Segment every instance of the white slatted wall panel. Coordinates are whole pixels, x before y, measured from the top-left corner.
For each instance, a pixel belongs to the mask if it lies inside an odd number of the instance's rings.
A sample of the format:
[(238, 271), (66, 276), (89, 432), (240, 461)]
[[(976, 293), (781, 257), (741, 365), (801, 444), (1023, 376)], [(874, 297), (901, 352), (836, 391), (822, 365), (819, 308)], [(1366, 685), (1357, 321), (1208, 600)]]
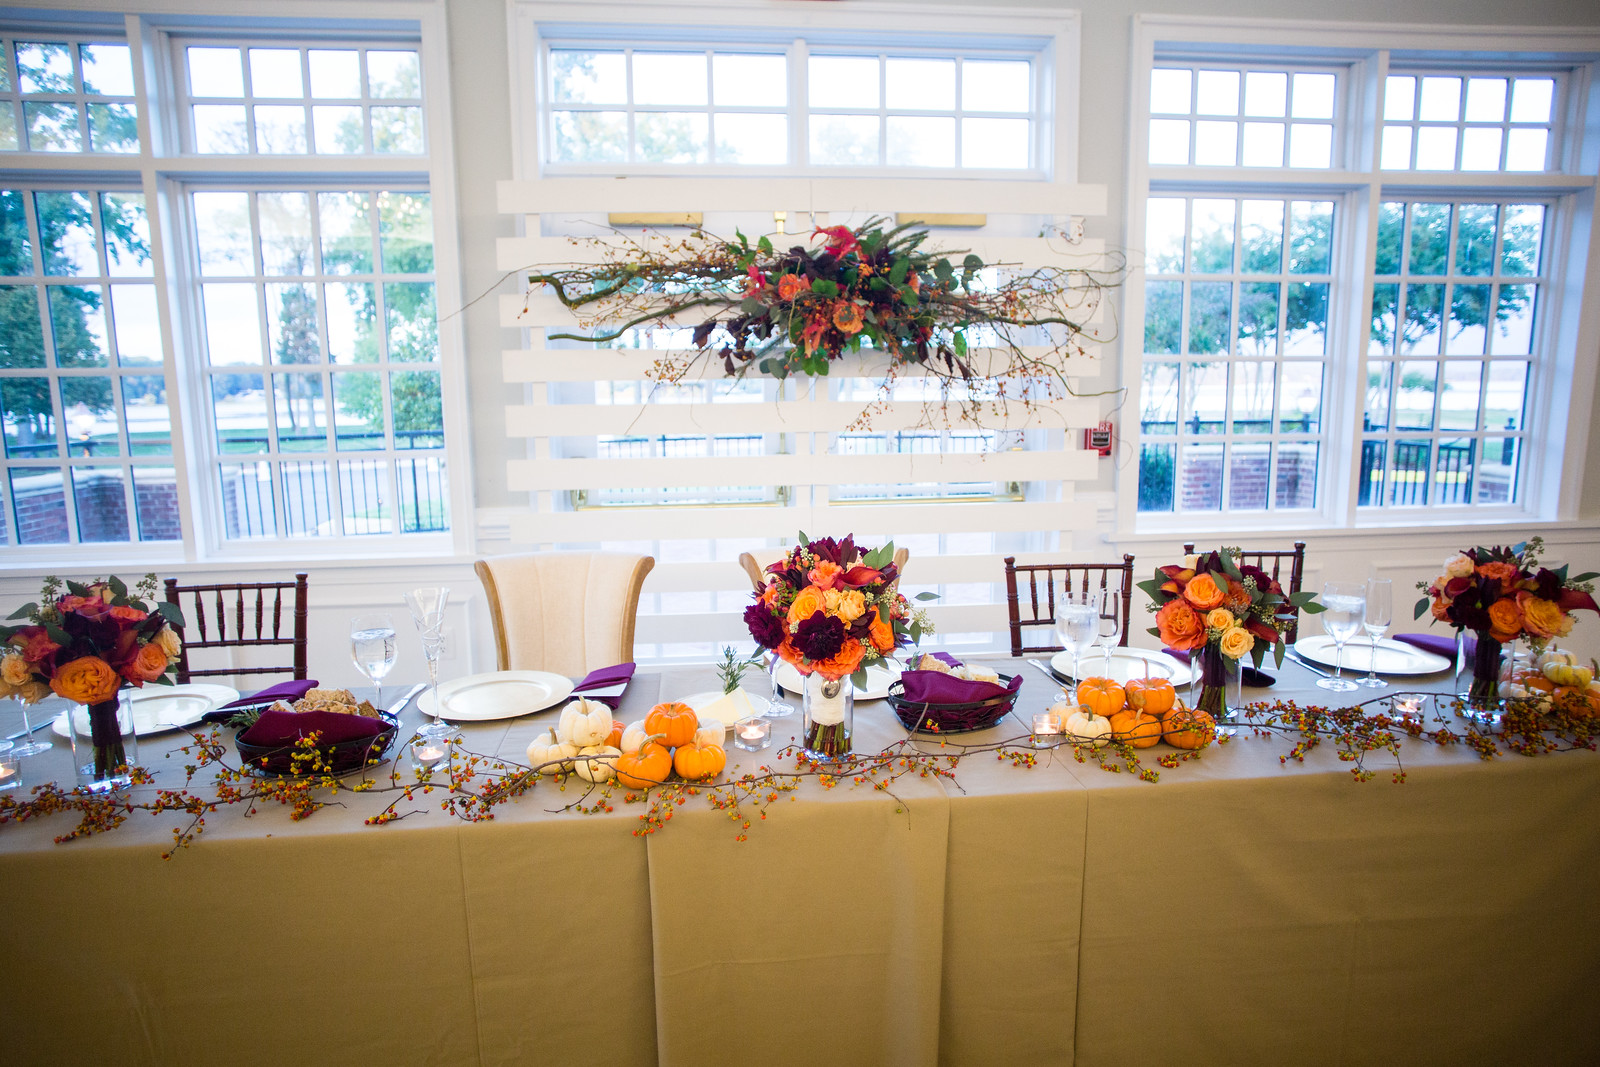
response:
[[(500, 297), (501, 325), (523, 329), (524, 347), (502, 353), (504, 378), (524, 388), (524, 403), (507, 405), (507, 433), (527, 446), (507, 467), (508, 488), (529, 494), (529, 510), (511, 522), (516, 549), (642, 544), (659, 560), (645, 587), (637, 637), (642, 657), (707, 656), (712, 642), (748, 640), (739, 615), (748, 600), (746, 578), (734, 560), (741, 550), (791, 542), (800, 528), (814, 535), (854, 533), (869, 545), (889, 536), (913, 549), (905, 588), (940, 588), (946, 595), (930, 609), (941, 634), (967, 645), (1004, 642), (1003, 557), (1060, 558), (1074, 531), (1093, 528), (1095, 511), (1076, 500), (1075, 483), (1095, 480), (1098, 457), (1080, 450), (1081, 430), (1099, 420), (1100, 400), (1075, 396), (985, 422), (984, 429), (1013, 431), (1012, 447), (990, 452), (834, 454), (831, 441), (863, 411), (864, 401), (830, 395), (829, 383), (880, 379), (883, 363), (875, 357), (846, 358), (823, 383), (801, 378), (760, 403), (561, 402), (566, 383), (641, 381), (660, 350), (545, 348), (544, 331), (573, 328), (574, 316), (548, 292)], [(730, 214), (756, 215), (770, 227), (773, 210), (788, 212), (790, 242), (803, 242), (812, 222), (855, 225), (872, 215), (986, 213), (987, 230), (935, 230), (927, 248), (977, 253), (987, 263), (1098, 268), (1104, 250), (1095, 242), (1012, 235), (1105, 212), (1103, 187), (1037, 182), (922, 180), (628, 178), (500, 182), (499, 209), (522, 219), (525, 236), (499, 240), (499, 269), (521, 273), (532, 267), (595, 261), (596, 251), (559, 234), (596, 232), (572, 220), (615, 212), (704, 212), (706, 232), (731, 237)], [(782, 442), (780, 454), (632, 459), (561, 455), (559, 442), (601, 435), (758, 434)], [(710, 486), (782, 487), (788, 500), (750, 505), (572, 508), (573, 492)], [(839, 485), (968, 482), (1015, 483), (1025, 491), (1019, 500), (844, 502), (831, 496)], [(871, 416), (872, 433), (928, 428), (923, 402), (896, 400)], [(696, 363), (689, 380), (725, 381), (719, 359)], [(1067, 373), (1098, 374), (1093, 346)], [(762, 229), (738, 220), (752, 240)], [(979, 363), (1000, 354), (979, 351), (972, 358)]]

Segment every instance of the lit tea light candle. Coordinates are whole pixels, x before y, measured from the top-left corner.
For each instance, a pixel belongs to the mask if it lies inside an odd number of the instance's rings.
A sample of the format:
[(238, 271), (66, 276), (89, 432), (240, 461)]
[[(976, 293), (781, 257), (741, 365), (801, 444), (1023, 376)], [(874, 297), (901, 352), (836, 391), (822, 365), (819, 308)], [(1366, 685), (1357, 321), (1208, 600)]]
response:
[(747, 751), (756, 751), (766, 748), (771, 742), (771, 722), (762, 718), (748, 718), (734, 724), (735, 746)]
[(1428, 694), (1420, 693), (1397, 693), (1391, 699), (1391, 710), (1395, 716), (1411, 715), (1421, 718)]
[(422, 769), (432, 770), (439, 763), (443, 760), (447, 753), (447, 749), (439, 744), (428, 744), (413, 746), (413, 759), (417, 766)]
[(1055, 714), (1049, 711), (1041, 713), (1034, 714), (1032, 718), (1033, 736), (1033, 744), (1037, 747), (1047, 747), (1059, 739), (1062, 731), (1061, 723)]
[(21, 782), (19, 759), (9, 753), (14, 746), (9, 742), (0, 742), (0, 791), (16, 788)]

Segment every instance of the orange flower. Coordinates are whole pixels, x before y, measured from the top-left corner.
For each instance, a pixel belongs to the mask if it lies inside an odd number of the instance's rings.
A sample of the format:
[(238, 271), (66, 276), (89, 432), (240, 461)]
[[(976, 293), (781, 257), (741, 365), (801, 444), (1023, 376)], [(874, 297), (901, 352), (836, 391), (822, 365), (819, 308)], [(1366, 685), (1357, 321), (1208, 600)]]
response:
[(1503, 589), (1509, 591), (1514, 585), (1518, 575), (1518, 569), (1512, 564), (1501, 561), (1493, 561), (1477, 566), (1479, 576), (1500, 582)]
[(823, 590), (836, 589), (840, 584), (839, 580), (844, 570), (837, 564), (827, 560), (819, 560), (807, 575), (809, 581), (818, 588)]
[(84, 656), (66, 663), (58, 668), (55, 677), (50, 680), (50, 688), (60, 696), (75, 703), (88, 705), (104, 702), (114, 697), (121, 684), (122, 679), (105, 661), (96, 656)]
[(832, 680), (844, 678), (853, 673), (859, 668), (865, 656), (866, 648), (862, 641), (855, 639), (847, 639), (839, 652), (828, 659), (814, 664), (814, 670), (825, 678)]
[(1223, 590), (1210, 573), (1200, 573), (1190, 580), (1184, 589), (1184, 598), (1197, 609), (1201, 611), (1208, 611), (1220, 605), (1225, 595)]
[(158, 680), (167, 669), (169, 664), (167, 653), (158, 644), (151, 642), (140, 647), (137, 652), (122, 669), (123, 677), (137, 685)]
[(1156, 613), (1156, 621), (1161, 640), (1166, 646), (1176, 649), (1193, 649), (1201, 647), (1205, 643), (1206, 633), (1202, 618), (1182, 599), (1171, 600)]
[(1434, 600), (1430, 606), (1430, 612), (1433, 618), (1440, 621), (1449, 621), (1447, 613), (1452, 603), (1451, 599), (1440, 596)]
[(1242, 585), (1229, 578), (1227, 582), (1227, 589), (1224, 600), (1224, 606), (1237, 615), (1242, 616), (1250, 603), (1250, 598), (1248, 593)]
[(825, 610), (825, 603), (823, 591), (813, 585), (808, 585), (797, 594), (790, 607), (787, 617), (787, 621), (790, 628), (819, 611)]
[(1489, 605), (1488, 612), (1491, 626), (1490, 635), (1495, 641), (1506, 642), (1514, 639), (1521, 633), (1523, 622), (1523, 612), (1514, 599), (1505, 596)]
[(863, 325), (863, 316), (859, 307), (850, 301), (837, 301), (834, 306), (832, 317), (833, 325), (843, 333), (847, 335), (852, 335), (859, 332)]
[(1525, 592), (1519, 592), (1515, 599), (1521, 611), (1523, 623), (1530, 635), (1536, 638), (1546, 639), (1557, 636), (1562, 636), (1571, 630), (1571, 617), (1564, 613), (1556, 603)]
[(884, 617), (881, 610), (875, 610), (869, 631), (869, 637), (872, 645), (878, 652), (886, 654), (893, 650), (895, 646), (895, 638), (891, 624)]
[(811, 291), (811, 282), (809, 277), (790, 274), (785, 274), (780, 279), (778, 285), (778, 293), (781, 300), (786, 301), (793, 301), (800, 293)]

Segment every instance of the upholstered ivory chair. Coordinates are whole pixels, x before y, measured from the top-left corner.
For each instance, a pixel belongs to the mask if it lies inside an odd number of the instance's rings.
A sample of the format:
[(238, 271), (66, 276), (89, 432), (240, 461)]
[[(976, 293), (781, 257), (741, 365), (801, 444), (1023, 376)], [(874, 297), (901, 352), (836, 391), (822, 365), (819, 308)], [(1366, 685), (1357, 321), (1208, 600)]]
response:
[[(776, 562), (788, 549), (761, 549), (754, 552), (740, 553), (739, 562), (749, 577), (755, 591), (761, 591), (766, 585), (765, 568)], [(893, 560), (899, 573), (903, 576), (906, 563), (909, 557), (909, 549), (901, 548), (896, 550)]]
[(654, 565), (653, 556), (603, 553), (541, 553), (480, 560), (474, 565), (485, 590), (495, 634), (498, 670), (544, 670), (580, 679), (591, 670), (633, 660), (635, 625), (642, 583)]

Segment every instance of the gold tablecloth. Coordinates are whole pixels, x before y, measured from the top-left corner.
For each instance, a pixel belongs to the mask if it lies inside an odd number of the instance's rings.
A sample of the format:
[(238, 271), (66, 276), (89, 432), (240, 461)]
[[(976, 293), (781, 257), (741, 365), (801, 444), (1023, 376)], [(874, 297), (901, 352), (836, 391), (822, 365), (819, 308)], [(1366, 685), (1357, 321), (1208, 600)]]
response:
[[(953, 782), (907, 776), (886, 792), (808, 783), (739, 841), (729, 816), (691, 800), (659, 835), (636, 838), (637, 806), (589, 816), (551, 811), (574, 797), (543, 784), (483, 824), (460, 824), (434, 808), (383, 828), (362, 824), (387, 798), (354, 796), (299, 823), (279, 806), (211, 814), (200, 842), (163, 863), (177, 818), (136, 813), (117, 831), (58, 846), (68, 816), (0, 828), (0, 877), (7, 921), (0, 1017), (11, 1063), (278, 1064), (288, 1056), (351, 1064), (1072, 1063), (1595, 1063), (1600, 1046), (1586, 1009), (1600, 983), (1600, 939), (1588, 914), (1600, 869), (1600, 757), (1588, 752), (1485, 762), (1469, 751), (1406, 743), (1407, 783), (1356, 783), (1328, 746), (1302, 764), (1279, 764), (1287, 744), (1242, 737), (1146, 784), (1056, 751), (1028, 770), (985, 756), (962, 763)], [(714, 687), (709, 668), (682, 668), (636, 676), (617, 717), (637, 718), (656, 701)], [(552, 713), (464, 729), (472, 749), (518, 757)], [(971, 740), (1017, 735), (1054, 693), (1023, 663), (998, 664), (1027, 674), (1015, 718)], [(869, 701), (856, 707), (857, 745), (881, 747), (902, 734), (887, 704)], [(175, 782), (181, 734), (143, 740), (141, 761)], [(1317, 700), (1306, 673), (1286, 665), (1274, 694)], [(30, 773), (69, 767), (60, 750), (28, 761)], [(746, 769), (773, 757), (729, 752)], [(19, 719), (0, 703), (0, 729)]]

